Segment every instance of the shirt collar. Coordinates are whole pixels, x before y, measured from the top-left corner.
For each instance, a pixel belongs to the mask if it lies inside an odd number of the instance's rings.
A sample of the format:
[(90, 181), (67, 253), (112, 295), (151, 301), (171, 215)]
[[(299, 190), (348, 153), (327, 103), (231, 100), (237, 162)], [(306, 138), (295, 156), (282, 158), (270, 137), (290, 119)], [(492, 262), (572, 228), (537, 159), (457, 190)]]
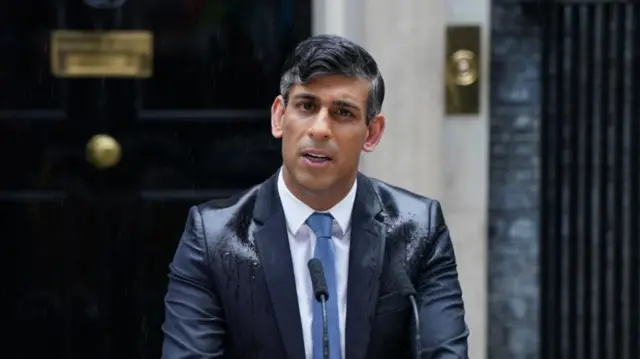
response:
[[(282, 170), (279, 170), (277, 186), (280, 199), (289, 231), (296, 235), (302, 226), (306, 221), (310, 215), (317, 212), (299, 199), (289, 190), (284, 181)], [(357, 185), (357, 179), (351, 189), (345, 197), (328, 211), (322, 211), (332, 215), (339, 227), (343, 236), (349, 229), (352, 212), (355, 200)]]

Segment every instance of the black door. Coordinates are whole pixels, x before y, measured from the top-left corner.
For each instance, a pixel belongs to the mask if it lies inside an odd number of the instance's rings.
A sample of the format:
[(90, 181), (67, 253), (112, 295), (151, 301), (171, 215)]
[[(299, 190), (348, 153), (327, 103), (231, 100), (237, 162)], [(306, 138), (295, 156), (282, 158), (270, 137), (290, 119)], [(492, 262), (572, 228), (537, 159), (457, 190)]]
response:
[[(279, 143), (270, 138), (268, 108), (277, 92), (278, 74), (283, 58), (293, 45), (310, 34), (310, 1), (268, 0), (4, 0), (0, 4), (0, 259), (3, 277), (0, 286), (0, 322), (5, 332), (0, 336), (0, 357), (13, 359), (55, 357), (72, 358), (159, 358), (167, 268), (182, 231), (189, 206), (212, 198), (226, 196), (266, 179), (280, 164)], [(154, 74), (147, 80), (102, 78), (58, 79), (50, 76), (50, 33), (54, 29), (116, 30), (147, 29), (154, 34)], [(121, 147), (121, 159), (114, 166), (101, 169), (87, 159), (86, 143), (97, 134)]]

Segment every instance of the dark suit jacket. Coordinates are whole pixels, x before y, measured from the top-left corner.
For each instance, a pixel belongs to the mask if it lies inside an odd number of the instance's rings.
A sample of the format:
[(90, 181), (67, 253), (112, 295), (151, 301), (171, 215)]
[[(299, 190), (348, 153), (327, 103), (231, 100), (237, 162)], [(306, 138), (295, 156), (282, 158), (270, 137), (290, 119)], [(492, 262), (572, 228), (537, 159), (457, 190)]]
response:
[[(163, 359), (255, 358), (274, 359), (303, 359), (305, 355), (299, 310), (284, 215), (277, 189), (277, 174), (265, 182), (232, 199), (211, 201), (192, 208), (189, 214), (185, 230), (170, 267), (168, 291), (165, 300)], [(346, 359), (411, 358), (413, 317), (410, 303), (402, 294), (400, 285), (392, 274), (395, 268), (404, 268), (417, 291), (423, 352), (422, 359), (466, 359), (468, 330), (464, 318), (464, 311), (453, 248), (439, 203), (359, 174), (353, 211), (347, 294), (346, 345)]]

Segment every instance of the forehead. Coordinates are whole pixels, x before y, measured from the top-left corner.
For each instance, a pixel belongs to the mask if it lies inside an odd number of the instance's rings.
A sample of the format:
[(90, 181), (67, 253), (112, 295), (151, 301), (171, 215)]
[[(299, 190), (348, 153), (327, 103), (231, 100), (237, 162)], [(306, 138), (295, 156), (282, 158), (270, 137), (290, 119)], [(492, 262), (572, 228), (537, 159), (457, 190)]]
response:
[(322, 101), (348, 100), (364, 104), (367, 102), (370, 86), (370, 82), (363, 78), (340, 75), (328, 75), (326, 76), (320, 76), (316, 77), (304, 84), (296, 84), (291, 88), (290, 95), (294, 96), (301, 93), (308, 93), (317, 97)]

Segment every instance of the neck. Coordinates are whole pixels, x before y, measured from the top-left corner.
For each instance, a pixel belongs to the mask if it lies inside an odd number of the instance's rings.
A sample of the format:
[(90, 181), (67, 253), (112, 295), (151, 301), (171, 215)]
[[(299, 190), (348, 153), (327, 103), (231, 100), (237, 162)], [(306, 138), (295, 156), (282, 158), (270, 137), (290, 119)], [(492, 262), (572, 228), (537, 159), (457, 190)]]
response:
[(282, 167), (284, 183), (292, 194), (315, 211), (327, 211), (344, 199), (352, 188), (356, 180), (357, 172), (348, 179), (327, 189), (318, 191), (308, 189), (301, 186), (287, 170), (285, 166)]

